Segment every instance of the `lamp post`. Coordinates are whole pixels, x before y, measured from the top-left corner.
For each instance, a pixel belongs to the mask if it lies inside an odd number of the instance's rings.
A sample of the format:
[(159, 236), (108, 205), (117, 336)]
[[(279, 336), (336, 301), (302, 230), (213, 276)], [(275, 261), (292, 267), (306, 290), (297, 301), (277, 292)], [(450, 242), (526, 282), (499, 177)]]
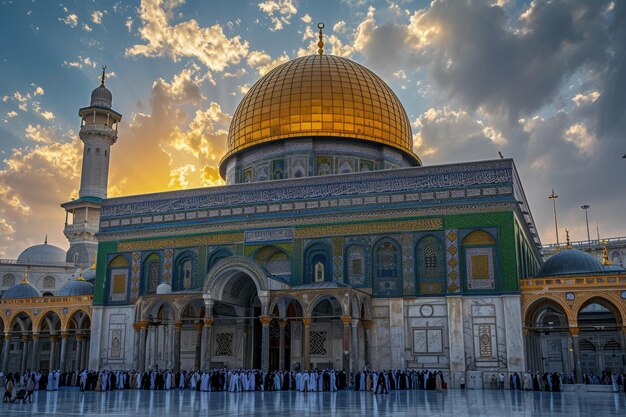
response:
[(559, 251), (559, 247), (560, 247), (559, 243), (558, 228), (557, 218), (556, 205), (556, 199), (559, 197), (555, 193), (553, 188), (551, 194), (548, 198), (553, 202), (554, 219), (555, 223), (556, 243), (556, 248), (557, 252)]
[(588, 239), (589, 242), (590, 240), (590, 236), (588, 220), (588, 213), (587, 211), (590, 207), (590, 205), (586, 204), (584, 205), (582, 205), (581, 208), (582, 209), (585, 211), (586, 223)]

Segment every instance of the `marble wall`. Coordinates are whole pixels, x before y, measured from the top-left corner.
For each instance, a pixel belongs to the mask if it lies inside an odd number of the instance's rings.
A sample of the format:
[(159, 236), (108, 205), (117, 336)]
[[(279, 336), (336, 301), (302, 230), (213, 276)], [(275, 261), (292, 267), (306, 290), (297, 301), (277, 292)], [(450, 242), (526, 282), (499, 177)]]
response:
[(506, 374), (524, 371), (525, 365), (520, 307), (520, 297), (516, 295), (488, 297), (441, 297), (406, 299), (372, 299), (372, 318), (375, 324), (372, 333), (372, 369), (402, 369), (407, 368), (441, 370), (451, 386), (458, 387), (461, 379), (473, 376), (474, 385), (478, 390), (492, 374), (502, 372)]
[(102, 368), (111, 369), (132, 369), (134, 364), (133, 362), (134, 354), (134, 329), (132, 328), (135, 318), (135, 305), (130, 306), (108, 307), (94, 306), (92, 316), (92, 327), (89, 360), (88, 364), (90, 369), (98, 369)]

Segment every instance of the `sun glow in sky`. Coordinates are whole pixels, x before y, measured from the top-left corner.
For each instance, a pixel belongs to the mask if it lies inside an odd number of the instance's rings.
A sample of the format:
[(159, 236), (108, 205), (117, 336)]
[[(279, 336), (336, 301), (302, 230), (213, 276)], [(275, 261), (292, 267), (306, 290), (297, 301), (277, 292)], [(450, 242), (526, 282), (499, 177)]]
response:
[(412, 122), (415, 151), (426, 165), (498, 158), (498, 152), (515, 160), (543, 242), (554, 242), (551, 203), (547, 197), (553, 187), (558, 192), (559, 225), (569, 228), (573, 240), (587, 239), (582, 204), (590, 204), (589, 215), (594, 237), (596, 220), (602, 237), (626, 236), (626, 160), (620, 157), (626, 152), (626, 2), (575, 0), (534, 1), (454, 0), (417, 1), (313, 0), (218, 1), (180, 0), (31, 2), (0, 0), (1, 54), (0, 75), (0, 257), (15, 257), (27, 246), (42, 242), (46, 233), (50, 243), (66, 248), (68, 244), (62, 232), (65, 213), (58, 205), (78, 194), (82, 146), (78, 136), (78, 109), (89, 104), (90, 91), (98, 85), (101, 65), (107, 65), (107, 86), (113, 93), (113, 109), (123, 114), (118, 141), (111, 150), (110, 197), (219, 184), (218, 164), (226, 149), (226, 139), (231, 115), (252, 84), (277, 65), (317, 50), (316, 22), (325, 22), (326, 52), (351, 58), (378, 73), (398, 95)]

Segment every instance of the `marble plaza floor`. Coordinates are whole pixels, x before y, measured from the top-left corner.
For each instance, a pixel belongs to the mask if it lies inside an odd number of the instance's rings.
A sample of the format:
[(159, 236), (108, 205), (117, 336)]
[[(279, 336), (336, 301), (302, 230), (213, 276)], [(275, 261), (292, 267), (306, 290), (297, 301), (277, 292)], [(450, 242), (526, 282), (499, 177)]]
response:
[(118, 391), (102, 393), (88, 392), (82, 393), (75, 389), (64, 389), (57, 392), (35, 392), (33, 404), (0, 404), (0, 416), (147, 416), (154, 417), (183, 415), (188, 416), (318, 416), (324, 417), (339, 416), (392, 416), (396, 417), (413, 416), (450, 416), (454, 417), (473, 416), (534, 416), (601, 417), (626, 415), (626, 395), (622, 393), (585, 393), (581, 395), (572, 392), (554, 393), (539, 393), (515, 391), (450, 390), (443, 393), (431, 391), (396, 391), (386, 395), (374, 395), (364, 392), (344, 391), (336, 393), (311, 393), (307, 394), (294, 392), (242, 393), (204, 393), (186, 390), (158, 391)]

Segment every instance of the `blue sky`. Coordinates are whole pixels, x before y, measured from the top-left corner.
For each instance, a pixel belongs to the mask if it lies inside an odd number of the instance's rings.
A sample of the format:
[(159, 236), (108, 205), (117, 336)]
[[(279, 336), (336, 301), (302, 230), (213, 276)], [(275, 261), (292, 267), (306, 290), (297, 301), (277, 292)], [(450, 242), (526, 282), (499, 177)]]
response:
[(315, 53), (315, 23), (325, 22), (326, 52), (351, 58), (378, 73), (399, 96), (413, 125), (416, 152), (426, 164), (498, 158), (498, 151), (515, 159), (543, 242), (554, 242), (550, 202), (547, 197), (553, 187), (557, 190), (561, 241), (568, 227), (574, 240), (587, 239), (581, 204), (588, 204), (592, 231), (597, 220), (602, 237), (626, 235), (624, 222), (626, 154), (626, 14), (624, 2), (574, 0), (534, 1), (495, 0), (379, 1), (309, 1), (287, 0), (241, 1), (146, 0), (142, 2), (102, 1), (61, 2), (1, 0), (0, 5), (0, 46), (0, 257), (14, 257), (27, 246), (41, 241), (47, 232), (51, 243), (67, 248), (62, 232), (64, 213), (59, 204), (78, 193), (81, 147), (77, 134), (79, 126), (78, 109), (89, 104), (89, 93), (97, 86), (102, 64), (107, 66), (107, 85), (114, 94), (113, 108), (124, 115), (117, 144), (113, 147), (109, 195), (123, 195), (218, 184), (217, 166), (223, 154), (230, 117), (249, 86), (270, 69), (300, 55)]

